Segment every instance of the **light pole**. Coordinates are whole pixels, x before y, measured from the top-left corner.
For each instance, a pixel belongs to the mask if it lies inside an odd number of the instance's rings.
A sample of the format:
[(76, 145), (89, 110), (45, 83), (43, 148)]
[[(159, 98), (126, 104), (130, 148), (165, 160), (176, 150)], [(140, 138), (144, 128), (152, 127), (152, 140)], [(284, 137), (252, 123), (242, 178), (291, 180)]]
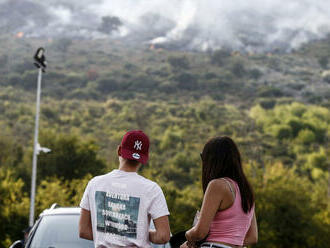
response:
[(38, 142), (39, 117), (40, 108), (40, 104), (41, 86), (42, 73), (45, 72), (47, 62), (46, 61), (44, 54), (45, 51), (44, 48), (39, 48), (36, 53), (34, 57), (34, 63), (38, 70), (39, 71), (38, 76), (37, 92), (36, 103), (35, 129), (34, 138), (34, 145), (33, 160), (32, 171), (31, 186), (30, 207), (29, 226), (32, 226), (34, 222), (35, 197), (36, 187), (37, 162), (37, 155), (38, 155), (40, 151), (44, 151), (48, 152), (51, 150), (42, 150)]

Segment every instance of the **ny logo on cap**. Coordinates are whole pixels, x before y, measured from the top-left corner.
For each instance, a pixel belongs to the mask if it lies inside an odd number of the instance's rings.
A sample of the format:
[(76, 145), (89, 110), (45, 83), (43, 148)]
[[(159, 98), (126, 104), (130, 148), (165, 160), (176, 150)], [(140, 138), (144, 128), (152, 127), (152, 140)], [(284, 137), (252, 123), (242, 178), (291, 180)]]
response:
[(134, 149), (139, 150), (143, 149), (142, 148), (142, 142), (137, 140), (136, 142), (135, 140)]

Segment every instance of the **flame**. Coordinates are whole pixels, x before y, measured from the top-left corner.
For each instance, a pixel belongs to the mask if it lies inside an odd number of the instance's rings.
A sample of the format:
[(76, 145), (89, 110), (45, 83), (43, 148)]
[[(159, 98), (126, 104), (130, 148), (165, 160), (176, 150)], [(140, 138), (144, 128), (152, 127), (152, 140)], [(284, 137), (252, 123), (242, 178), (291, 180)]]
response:
[(16, 34), (16, 38), (21, 38), (25, 35), (24, 34), (23, 32), (19, 32)]
[(150, 50), (154, 50), (155, 49), (155, 45), (153, 44), (151, 44), (149, 48)]

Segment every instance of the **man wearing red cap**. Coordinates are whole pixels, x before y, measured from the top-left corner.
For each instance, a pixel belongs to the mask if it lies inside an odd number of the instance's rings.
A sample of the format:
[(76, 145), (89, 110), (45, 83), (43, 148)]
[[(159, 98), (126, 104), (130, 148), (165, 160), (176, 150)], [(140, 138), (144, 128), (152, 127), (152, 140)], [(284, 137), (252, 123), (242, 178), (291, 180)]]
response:
[[(170, 231), (168, 217), (169, 213), (164, 195), (160, 187), (155, 183), (137, 174), (140, 164), (145, 164), (148, 160), (149, 144), (149, 140), (146, 134), (139, 130), (134, 130), (126, 133), (123, 138), (121, 144), (118, 148), (119, 163), (119, 169), (113, 171), (104, 175), (95, 177), (91, 179), (86, 188), (80, 204), (81, 212), (79, 227), (79, 234), (81, 238), (93, 240), (96, 248), (113, 247), (136, 247), (151, 248), (150, 242), (160, 244), (168, 242), (170, 237)], [(157, 231), (149, 231), (149, 225), (152, 218)]]

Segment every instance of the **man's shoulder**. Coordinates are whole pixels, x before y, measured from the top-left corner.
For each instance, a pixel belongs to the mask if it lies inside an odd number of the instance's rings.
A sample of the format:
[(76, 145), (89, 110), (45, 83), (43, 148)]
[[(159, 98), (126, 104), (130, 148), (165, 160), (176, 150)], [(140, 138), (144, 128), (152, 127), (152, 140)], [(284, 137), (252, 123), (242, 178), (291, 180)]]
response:
[(98, 175), (96, 176), (91, 179), (90, 178), (89, 184), (92, 184), (90, 185), (98, 183), (99, 181), (104, 180), (105, 177), (111, 173), (106, 173), (108, 174)]
[(156, 182), (149, 179), (143, 176), (138, 174), (138, 178), (143, 182), (150, 185), (150, 186), (157, 187), (157, 186), (159, 187), (157, 183)]
[(150, 193), (154, 193), (162, 191), (161, 187), (159, 186), (157, 182), (151, 180), (140, 175), (139, 174), (140, 179), (143, 183), (145, 185), (144, 189)]

